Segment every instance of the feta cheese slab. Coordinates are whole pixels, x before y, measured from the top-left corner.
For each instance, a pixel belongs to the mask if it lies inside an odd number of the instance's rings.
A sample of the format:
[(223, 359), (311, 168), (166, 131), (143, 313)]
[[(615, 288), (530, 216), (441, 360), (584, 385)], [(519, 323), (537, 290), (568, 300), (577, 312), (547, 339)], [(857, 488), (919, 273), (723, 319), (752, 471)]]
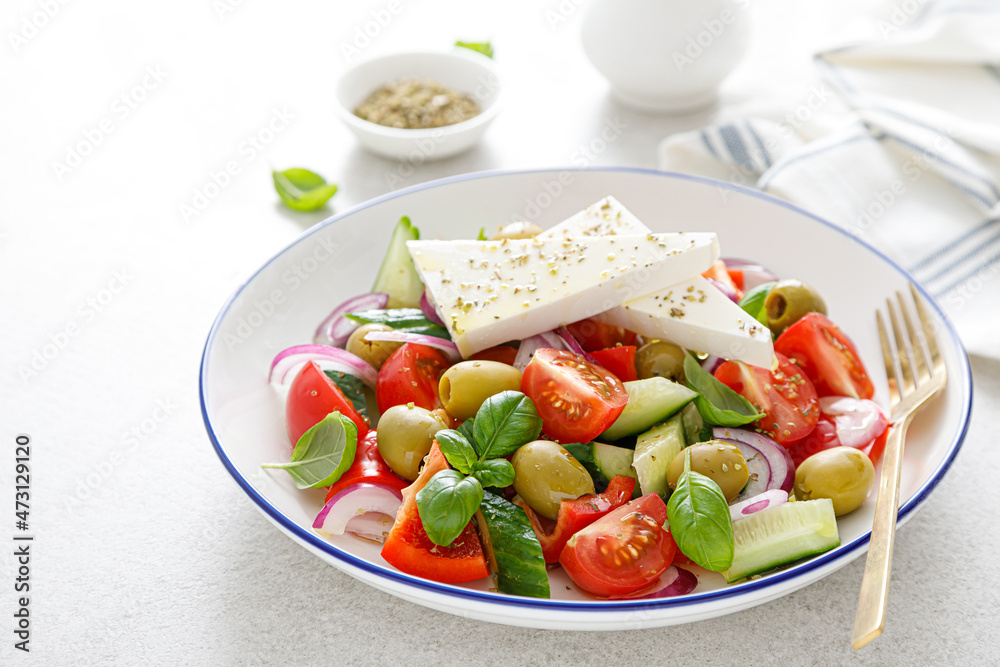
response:
[[(667, 340), (691, 350), (769, 368), (773, 357), (773, 347), (770, 332), (699, 275), (654, 294), (642, 296), (594, 318), (632, 330), (646, 337)], [(614, 197), (608, 196), (542, 233), (538, 238), (570, 238), (581, 236), (648, 233), (650, 229)]]
[(517, 340), (610, 310), (630, 300), (657, 291), (709, 268), (720, 253), (715, 233), (644, 233), (589, 237), (583, 236), (496, 241), (436, 240), (407, 241), (407, 246), (430, 298), (463, 356), (512, 340)]
[(603, 313), (594, 318), (617, 326), (621, 326), (647, 337), (667, 340), (687, 349), (731, 359), (770, 369), (773, 356), (771, 332), (700, 275), (655, 293), (638, 298)]
[(608, 196), (558, 224), (544, 231), (535, 238), (543, 239), (563, 237), (568, 238), (579, 236), (603, 236), (623, 234), (648, 234), (650, 229), (613, 197)]

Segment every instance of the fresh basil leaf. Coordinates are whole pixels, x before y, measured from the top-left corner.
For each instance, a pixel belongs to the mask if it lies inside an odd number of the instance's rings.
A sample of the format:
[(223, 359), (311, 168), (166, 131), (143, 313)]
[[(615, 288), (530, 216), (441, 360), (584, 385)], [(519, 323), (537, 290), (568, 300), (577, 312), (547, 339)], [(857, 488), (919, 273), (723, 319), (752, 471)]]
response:
[(502, 488), (513, 484), (515, 473), (513, 466), (509, 461), (503, 458), (499, 458), (483, 461), (477, 461), (472, 464), (471, 471), (471, 475), (475, 477), (479, 480), (483, 487), (493, 487)]
[(477, 510), (483, 498), (483, 487), (475, 477), (467, 477), (456, 470), (441, 470), (434, 475), (424, 488), (417, 493), (416, 500), (419, 515), (425, 531), (432, 542), (440, 546), (446, 546), (452, 543), (463, 531)]
[(450, 466), (464, 474), (469, 474), (477, 460), (477, 455), (473, 447), (465, 436), (457, 430), (445, 429), (436, 433), (434, 437)]
[(473, 443), (481, 460), (503, 457), (516, 451), (521, 445), (536, 439), (541, 432), (542, 422), (532, 401), (522, 393), (508, 390), (499, 393), (487, 399), (477, 412), (473, 430), (474, 436)]
[(703, 568), (713, 571), (723, 571), (732, 565), (735, 549), (733, 525), (728, 504), (720, 488), (712, 479), (690, 469), (690, 450), (686, 450), (684, 469), (667, 504), (668, 519), (671, 533), (682, 553)]
[(429, 320), (419, 308), (399, 308), (397, 309), (374, 309), (344, 314), (349, 319), (363, 324), (370, 323), (377, 323), (386, 325), (394, 329), (405, 332), (432, 336), (451, 340), (446, 328)]
[(704, 421), (717, 426), (730, 427), (737, 427), (756, 421), (765, 416), (764, 413), (760, 412), (745, 398), (718, 380), (711, 374), (704, 370), (694, 357), (687, 355), (683, 365), (687, 386), (700, 394), (693, 400)]
[(328, 370), (324, 372), (337, 386), (348, 400), (349, 400), (357, 413), (364, 419), (368, 419), (367, 403), (364, 392), (364, 386), (361, 380), (355, 376), (339, 371)]
[(299, 489), (329, 486), (335, 483), (352, 464), (356, 455), (357, 443), (357, 428), (353, 421), (337, 412), (333, 412), (302, 435), (296, 444), (288, 463), (263, 464), (262, 468), (276, 468), (286, 470)]
[(303, 211), (310, 211), (320, 208), (335, 194), (338, 188), (336, 184), (328, 184), (323, 177), (309, 170), (300, 168), (294, 168), (283, 171), (273, 171), (272, 176), (275, 188), (284, 203), (292, 209)]
[(738, 304), (742, 309), (764, 326), (768, 327), (768, 320), (766, 310), (764, 306), (766, 298), (771, 289), (776, 283), (772, 281), (757, 286), (745, 294)]
[(481, 227), (477, 236), (477, 241), (486, 241), (488, 240), (485, 234), (485, 227)]
[(456, 41), (455, 46), (469, 49), (480, 53), (490, 58), (493, 58), (494, 54), (493, 48), (490, 42), (472, 42)]
[(468, 442), (474, 443), (474, 418), (471, 418), (464, 421), (457, 430), (461, 434), (465, 437)]

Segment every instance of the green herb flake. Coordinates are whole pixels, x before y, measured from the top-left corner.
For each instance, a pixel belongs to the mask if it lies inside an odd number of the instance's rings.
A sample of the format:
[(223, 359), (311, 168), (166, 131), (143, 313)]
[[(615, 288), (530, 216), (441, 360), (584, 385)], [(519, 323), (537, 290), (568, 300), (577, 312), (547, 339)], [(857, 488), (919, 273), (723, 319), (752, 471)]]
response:
[(330, 486), (338, 480), (354, 461), (357, 447), (357, 428), (353, 421), (337, 412), (332, 412), (301, 436), (294, 448), (289, 462), (262, 464), (263, 468), (284, 469), (292, 478), (296, 486), (300, 489)]
[(275, 189), (284, 203), (292, 209), (302, 211), (312, 211), (321, 207), (336, 193), (338, 186), (334, 184), (328, 184), (323, 177), (309, 170), (301, 168), (293, 168), (282, 171), (273, 171), (272, 176)]

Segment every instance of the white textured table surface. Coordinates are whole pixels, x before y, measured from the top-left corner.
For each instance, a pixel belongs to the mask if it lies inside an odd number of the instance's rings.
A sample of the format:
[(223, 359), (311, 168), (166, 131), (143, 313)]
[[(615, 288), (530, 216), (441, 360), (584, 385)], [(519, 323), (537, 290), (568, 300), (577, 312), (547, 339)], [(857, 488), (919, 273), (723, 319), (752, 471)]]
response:
[[(308, 166), (341, 185), (332, 209), (338, 212), (391, 189), (466, 171), (575, 164), (655, 166), (655, 143), (671, 132), (697, 127), (749, 104), (805, 98), (811, 52), (837, 35), (873, 30), (872, 19), (858, 19), (864, 1), (816, 4), (766, 0), (751, 5), (756, 33), (746, 61), (724, 85), (720, 109), (676, 119), (643, 117), (617, 107), (578, 48), (579, 14), (575, 1), (467, 3), (406, 0), (363, 49), (364, 56), (410, 47), (445, 48), (456, 39), (492, 38), (507, 81), (507, 104), (483, 144), (464, 156), (407, 170), (361, 151), (332, 115), (332, 85), (346, 64), (343, 48), (386, 2), (244, 2), (233, 0), (147, 4), (109, 0), (60, 4), (54, 0), (8, 2), (0, 14), (5, 36), (0, 52), (0, 286), (2, 506), (9, 508), (0, 525), (0, 663), (75, 664), (607, 664), (726, 664), (998, 664), (995, 614), (1000, 607), (995, 482), (1000, 456), (990, 418), (1000, 412), (1000, 361), (973, 357), (976, 405), (968, 437), (952, 469), (921, 511), (898, 533), (888, 629), (881, 639), (857, 654), (848, 647), (863, 561), (785, 598), (724, 618), (659, 630), (588, 634), (535, 631), (469, 621), (424, 609), (366, 587), (308, 554), (272, 527), (224, 472), (204, 433), (197, 398), (197, 365), (208, 328), (224, 300), (258, 265), (332, 210), (297, 214), (280, 207), (270, 183), (270, 167)], [(17, 560), (14, 554), (14, 442), (18, 432), (31, 436), (30, 654), (15, 650)], [(608, 122), (622, 126), (620, 137), (597, 154), (584, 148)], [(229, 160), (240, 172), (217, 190), (207, 186)], [(182, 216), (182, 204), (202, 209)]]

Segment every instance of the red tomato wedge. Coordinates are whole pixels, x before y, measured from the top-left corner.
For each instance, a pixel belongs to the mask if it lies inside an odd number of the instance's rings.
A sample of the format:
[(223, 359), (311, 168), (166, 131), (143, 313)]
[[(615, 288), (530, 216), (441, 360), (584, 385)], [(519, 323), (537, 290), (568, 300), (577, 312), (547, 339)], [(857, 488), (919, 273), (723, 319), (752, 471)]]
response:
[(497, 361), (509, 365), (513, 365), (517, 355), (517, 349), (504, 345), (500, 345), (483, 350), (472, 355), (469, 360)]
[(783, 445), (788, 445), (808, 435), (816, 425), (819, 417), (819, 410), (816, 392), (810, 381), (798, 367), (782, 354), (776, 354), (779, 364), (777, 370), (773, 371), (736, 361), (725, 361), (715, 372), (716, 378), (751, 402), (765, 417), (753, 423), (755, 427)]
[(675, 543), (669, 532), (662, 527), (667, 518), (667, 507), (657, 494), (650, 493), (617, 508), (572, 536), (562, 551), (559, 561), (572, 580), (583, 589), (598, 596), (614, 596), (625, 595), (638, 591), (655, 582), (671, 564), (677, 552)]
[(324, 502), (328, 501), (339, 492), (358, 483), (368, 483), (384, 485), (401, 491), (410, 483), (394, 473), (385, 462), (377, 449), (376, 430), (369, 430), (365, 437), (359, 439), (353, 464), (348, 468), (337, 482), (329, 488)]
[(521, 389), (534, 403), (543, 423), (543, 431), (550, 437), (562, 442), (588, 442), (604, 432), (624, 410), (628, 397), (622, 382), (607, 369), (589, 362), (579, 355), (565, 351), (543, 348), (537, 350), (522, 374)]
[(638, 379), (635, 361), (637, 347), (633, 345), (623, 345), (590, 353), (595, 362), (610, 371), (623, 382), (633, 381)]
[(405, 573), (444, 583), (458, 583), (476, 580), (490, 575), (480, 541), (472, 521), (451, 545), (442, 547), (434, 544), (427, 535), (420, 520), (415, 496), (436, 473), (449, 467), (436, 441), (431, 448), (428, 461), (415, 482), (402, 490), (403, 500), (397, 514), (395, 523), (386, 538), (381, 554), (385, 561)]
[(873, 386), (854, 345), (833, 322), (820, 313), (809, 313), (787, 329), (774, 343), (774, 349), (794, 361), (804, 372), (812, 382), (819, 396), (845, 396), (870, 400), (874, 393)]
[(317, 424), (332, 412), (337, 411), (352, 420), (357, 427), (359, 440), (365, 437), (369, 429), (368, 422), (355, 411), (352, 404), (343, 394), (334, 382), (327, 377), (315, 362), (308, 362), (297, 375), (290, 386), (286, 402), (286, 425), (289, 438), (293, 447), (305, 432)]
[(719, 282), (732, 288), (738, 298), (742, 298), (744, 294), (742, 288), (743, 277), (741, 271), (739, 274), (740, 282), (739, 286), (731, 275), (725, 263), (722, 259), (717, 259), (711, 268), (702, 273), (702, 277), (711, 278)]
[(588, 318), (570, 324), (566, 327), (584, 350), (588, 352), (614, 347), (618, 344), (627, 345), (635, 345), (637, 337), (635, 333), (621, 327)]
[(589, 495), (573, 500), (563, 500), (560, 506), (555, 527), (551, 532), (546, 532), (543, 526), (543, 520), (525, 503), (519, 500), (517, 504), (524, 510), (540, 542), (545, 562), (554, 563), (559, 561), (559, 557), (566, 543), (574, 534), (628, 501), (631, 497), (637, 480), (623, 475), (617, 475), (610, 481), (606, 490), (602, 494)]
[(442, 406), (438, 393), (439, 378), (450, 364), (443, 352), (431, 347), (408, 342), (398, 349), (388, 358), (379, 371), (376, 386), (376, 399), (379, 410), (382, 414), (391, 407), (411, 403), (431, 411)]

